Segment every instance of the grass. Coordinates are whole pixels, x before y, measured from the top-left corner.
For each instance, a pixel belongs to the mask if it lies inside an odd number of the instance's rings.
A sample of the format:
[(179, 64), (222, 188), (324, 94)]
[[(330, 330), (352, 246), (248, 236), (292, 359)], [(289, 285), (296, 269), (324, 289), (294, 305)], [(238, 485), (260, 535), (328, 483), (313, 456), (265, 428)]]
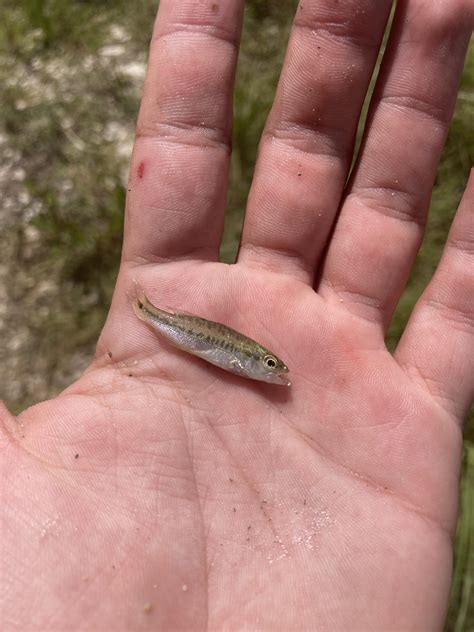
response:
[[(0, 98), (2, 105), (0, 131), (2, 210), (0, 217), (0, 248), (4, 256), (0, 266), (0, 339), (0, 395), (14, 411), (59, 392), (87, 365), (110, 301), (120, 256), (127, 164), (156, 2), (149, 0), (104, 0), (100, 3), (75, 0), (0, 0)], [(221, 258), (232, 261), (239, 238), (246, 199), (252, 176), (258, 140), (272, 100), (295, 5), (294, 0), (253, 0), (248, 2), (235, 94), (235, 112), (231, 183)], [(393, 320), (387, 341), (394, 348), (415, 302), (436, 266), (470, 166), (474, 163), (474, 50), (471, 46), (453, 122), (436, 181), (427, 233), (410, 279)], [(461, 511), (455, 548), (455, 570), (446, 631), (463, 632), (474, 629), (474, 416), (472, 410), (465, 431), (465, 454), (461, 487)]]
[(474, 444), (466, 440), (464, 448), (463, 471), (460, 489), (460, 518), (458, 522), (454, 551), (455, 563), (446, 629), (453, 632), (471, 632), (474, 628), (474, 491)]

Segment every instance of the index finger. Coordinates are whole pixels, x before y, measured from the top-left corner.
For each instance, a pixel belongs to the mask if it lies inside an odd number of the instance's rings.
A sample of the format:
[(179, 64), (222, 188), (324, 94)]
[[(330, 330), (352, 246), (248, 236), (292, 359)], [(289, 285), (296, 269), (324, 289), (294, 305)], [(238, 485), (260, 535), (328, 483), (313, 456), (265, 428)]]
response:
[(154, 30), (131, 167), (126, 211), (124, 261), (150, 261), (188, 256), (217, 259), (223, 221), (229, 161), (232, 112), (232, 94), (243, 9), (243, 0), (230, 0), (208, 3), (185, 0), (161, 0)]

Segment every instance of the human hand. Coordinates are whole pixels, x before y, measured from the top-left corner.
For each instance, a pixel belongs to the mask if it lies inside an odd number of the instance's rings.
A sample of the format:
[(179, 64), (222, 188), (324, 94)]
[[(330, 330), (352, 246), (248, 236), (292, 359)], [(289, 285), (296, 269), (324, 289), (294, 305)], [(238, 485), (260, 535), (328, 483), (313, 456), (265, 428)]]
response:
[[(122, 264), (111, 310), (92, 365), (80, 379), (56, 399), (30, 408), (15, 420), (2, 409), (3, 529), (2, 617), (5, 629), (65, 630), (200, 629), (434, 630), (442, 626), (449, 587), (463, 416), (472, 398), (473, 340), (472, 260), (474, 184), (471, 178), (438, 270), (418, 304), (394, 356), (384, 347), (385, 332), (419, 246), (438, 161), (449, 123), (470, 30), (467, 2), (400, 2), (356, 167), (345, 188), (358, 118), (390, 8), (390, 2), (304, 0), (298, 11), (276, 100), (263, 137), (237, 265), (218, 263), (230, 152), (231, 96), (242, 10), (242, 1), (191, 2), (162, 0), (154, 36), (131, 170)], [(290, 367), (291, 389), (240, 379), (169, 347), (134, 317), (128, 295), (137, 281), (155, 304), (184, 310), (230, 325), (273, 349)]]

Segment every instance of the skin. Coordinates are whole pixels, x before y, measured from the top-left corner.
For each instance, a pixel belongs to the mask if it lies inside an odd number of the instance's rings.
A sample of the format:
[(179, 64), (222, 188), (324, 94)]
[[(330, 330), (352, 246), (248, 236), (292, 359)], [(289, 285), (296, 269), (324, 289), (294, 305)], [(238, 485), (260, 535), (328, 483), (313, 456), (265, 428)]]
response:
[[(345, 189), (359, 110), (372, 72), (390, 5), (384, 0), (304, 0), (298, 10), (276, 98), (261, 144), (237, 264), (218, 263), (230, 153), (231, 97), (242, 14), (241, 0), (162, 0), (154, 34), (131, 168), (123, 257), (113, 302), (91, 366), (79, 380), (58, 397), (28, 409), (16, 419), (1, 407), (2, 551), (0, 603), (3, 630), (275, 630), (441, 630), (450, 583), (463, 417), (473, 397), (473, 311), (474, 177), (470, 178), (437, 271), (417, 304), (394, 356), (385, 349), (384, 335), (419, 247), (438, 160), (446, 136), (473, 19), (471, 3), (460, 0), (400, 1), (356, 167)], [(134, 316), (128, 294), (137, 281), (155, 304), (179, 306), (265, 341), (291, 367), (291, 389), (241, 379), (168, 347)]]

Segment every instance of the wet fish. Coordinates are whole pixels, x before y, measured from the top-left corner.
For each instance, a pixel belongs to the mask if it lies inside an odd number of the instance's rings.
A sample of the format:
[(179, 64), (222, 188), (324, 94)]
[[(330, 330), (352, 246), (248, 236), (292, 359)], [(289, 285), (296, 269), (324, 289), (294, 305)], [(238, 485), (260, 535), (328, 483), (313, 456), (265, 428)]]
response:
[(290, 382), (285, 376), (288, 372), (287, 366), (273, 353), (252, 339), (225, 325), (185, 313), (165, 311), (156, 307), (148, 300), (143, 291), (137, 288), (136, 295), (132, 305), (136, 316), (159, 332), (169, 343), (178, 348), (203, 359), (210, 363), (240, 376), (269, 383), (289, 386)]

